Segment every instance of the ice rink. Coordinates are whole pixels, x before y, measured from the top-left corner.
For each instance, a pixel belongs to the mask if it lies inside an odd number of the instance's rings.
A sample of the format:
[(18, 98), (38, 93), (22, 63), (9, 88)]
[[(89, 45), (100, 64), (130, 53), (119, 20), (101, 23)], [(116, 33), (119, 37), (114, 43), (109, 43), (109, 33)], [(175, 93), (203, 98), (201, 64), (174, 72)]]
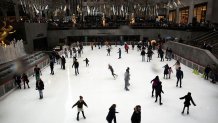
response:
[[(130, 49), (128, 55), (124, 50), (123, 46), (112, 47), (111, 56), (106, 56), (107, 52), (105, 46), (99, 50), (96, 46), (92, 52), (91, 47), (85, 47), (84, 52), (81, 58), (77, 58), (80, 64), (79, 70), (80, 74), (76, 77), (72, 65), (73, 58), (66, 58), (66, 70), (61, 69), (60, 65), (55, 64), (54, 75), (50, 75), (50, 66), (42, 70), (42, 79), (45, 83), (44, 98), (40, 101), (38, 92), (35, 88), (35, 78), (30, 76), (30, 89), (17, 89), (7, 96), (0, 100), (0, 123), (73, 123), (77, 122), (84, 123), (107, 123), (106, 118), (110, 107), (113, 103), (117, 105), (116, 110), (120, 113), (116, 114), (118, 123), (131, 123), (130, 119), (133, 112), (133, 108), (137, 105), (141, 105), (141, 123), (214, 123), (218, 123), (218, 88), (217, 84), (212, 84), (199, 76), (193, 74), (191, 69), (183, 65), (181, 65), (184, 75), (182, 88), (176, 87), (176, 83), (175, 68), (173, 67), (173, 73), (170, 79), (163, 79), (164, 66), (167, 62), (171, 68), (176, 61), (176, 60), (160, 62), (160, 60), (157, 56), (157, 51), (153, 51), (155, 53), (151, 62), (142, 62), (140, 52)], [(151, 96), (152, 85), (150, 82), (157, 75), (159, 75), (163, 87), (162, 102), (164, 104), (160, 106), (159, 103), (155, 103), (155, 98)], [(190, 114), (181, 114), (184, 100), (178, 99), (186, 94), (190, 91), (197, 106), (190, 105)], [(81, 94), (88, 106), (88, 108), (84, 107), (86, 118), (84, 120), (80, 112), (80, 121), (76, 120), (77, 109), (75, 106), (72, 110), (72, 105), (78, 101)], [(130, 67), (130, 91), (124, 91), (124, 74), (127, 67)], [(114, 72), (119, 75), (117, 79), (113, 78), (107, 64), (111, 64), (114, 69)], [(118, 60), (118, 48), (122, 47), (122, 58)], [(87, 57), (90, 61), (88, 68), (83, 60)]]

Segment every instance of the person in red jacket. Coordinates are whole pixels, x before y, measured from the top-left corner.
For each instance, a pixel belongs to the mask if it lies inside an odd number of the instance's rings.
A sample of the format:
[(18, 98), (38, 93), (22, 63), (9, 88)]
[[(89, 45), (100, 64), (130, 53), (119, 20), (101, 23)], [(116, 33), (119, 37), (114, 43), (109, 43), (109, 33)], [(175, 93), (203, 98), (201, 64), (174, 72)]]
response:
[(82, 114), (85, 120), (86, 118), (84, 114), (83, 105), (84, 105), (88, 108), (87, 104), (84, 102), (86, 101), (84, 101), (82, 96), (78, 97), (80, 98), (72, 107), (72, 108), (76, 106), (77, 106), (78, 111), (77, 116), (77, 121), (79, 121), (79, 115), (81, 111), (82, 113)]
[(151, 82), (152, 83), (153, 81), (152, 88), (152, 98), (154, 96), (153, 93), (159, 82), (160, 82), (159, 77), (160, 76), (156, 76)]

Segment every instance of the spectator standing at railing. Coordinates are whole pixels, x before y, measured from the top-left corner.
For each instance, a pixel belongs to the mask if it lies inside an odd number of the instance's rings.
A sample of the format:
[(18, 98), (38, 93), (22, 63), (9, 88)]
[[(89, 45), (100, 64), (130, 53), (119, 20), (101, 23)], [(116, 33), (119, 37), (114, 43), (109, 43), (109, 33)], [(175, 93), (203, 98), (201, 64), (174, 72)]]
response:
[(24, 88), (25, 90), (26, 86), (25, 87), (26, 83), (28, 88), (30, 88), (28, 82), (29, 84), (29, 80), (27, 75), (25, 74), (27, 73), (23, 73), (22, 75), (23, 85), (24, 83)]
[(33, 77), (34, 75), (36, 79), (36, 81), (40, 79), (40, 75), (42, 75), (41, 70), (37, 65), (35, 65)]
[(212, 69), (211, 70), (210, 65), (207, 65), (207, 66), (204, 71), (204, 76), (205, 74), (204, 78), (207, 80), (208, 80), (208, 76), (210, 72)]

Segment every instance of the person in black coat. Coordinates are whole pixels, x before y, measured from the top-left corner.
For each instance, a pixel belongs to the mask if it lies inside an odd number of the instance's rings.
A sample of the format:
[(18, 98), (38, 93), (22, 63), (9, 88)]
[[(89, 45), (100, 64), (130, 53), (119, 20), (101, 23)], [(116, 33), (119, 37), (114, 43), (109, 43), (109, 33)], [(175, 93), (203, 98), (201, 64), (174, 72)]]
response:
[(44, 98), (43, 97), (44, 84), (42, 80), (40, 79), (38, 79), (36, 83), (36, 90), (40, 91), (39, 92), (40, 99)]
[(121, 59), (121, 49), (120, 47), (118, 51), (119, 55), (119, 58), (117, 59)]
[(84, 101), (82, 96), (78, 97), (80, 98), (72, 107), (72, 108), (76, 106), (77, 106), (78, 111), (77, 115), (77, 119), (79, 122), (79, 116), (80, 112), (82, 112), (83, 118), (86, 119), (85, 114), (84, 116), (83, 105), (84, 105), (88, 108), (87, 104), (84, 102), (86, 101)]
[(54, 64), (53, 60), (50, 60), (50, 65), (51, 73), (49, 74), (54, 75)]
[(17, 88), (21, 89), (21, 75), (19, 74), (15, 74), (14, 76), (15, 84), (19, 87)]
[(155, 102), (157, 102), (157, 98), (159, 97), (159, 104), (162, 105), (161, 98), (161, 93), (164, 93), (162, 89), (162, 82), (159, 82), (156, 88), (155, 87), (156, 96), (155, 94), (156, 98)]
[(108, 69), (110, 69), (111, 73), (114, 78), (115, 79), (118, 75), (114, 73), (114, 71), (113, 67), (109, 64), (108, 65)]
[(182, 114), (184, 113), (185, 107), (187, 107), (187, 114), (189, 114), (189, 106), (191, 105), (190, 100), (195, 107), (196, 105), (193, 100), (190, 92), (188, 92), (188, 94), (183, 97), (180, 98), (180, 100), (185, 99), (184, 105), (183, 109)]
[(159, 52), (161, 60), (162, 61), (164, 61), (164, 53), (162, 49), (161, 48)]
[(207, 66), (204, 71), (205, 75), (204, 78), (208, 80), (208, 76), (210, 72), (212, 69), (211, 70), (210, 65), (207, 65)]
[(114, 120), (114, 123), (116, 123), (116, 115), (115, 114), (120, 112), (116, 112), (116, 104), (114, 104), (109, 108), (109, 112), (106, 118), (106, 121), (107, 119), (108, 123), (112, 123), (112, 120)]
[(79, 74), (79, 69), (78, 71), (79, 65), (79, 63), (76, 58), (72, 66), (72, 69), (74, 66), (75, 70), (75, 75)]
[(131, 123), (141, 123), (141, 107), (142, 106), (138, 105), (134, 108), (134, 111), (131, 118)]
[(87, 57), (84, 61), (86, 62), (86, 67), (89, 66), (89, 61)]
[(181, 81), (183, 78), (184, 77), (183, 72), (181, 69), (181, 67), (179, 67), (176, 73), (177, 81), (176, 87), (178, 87), (178, 81), (180, 84), (180, 88), (182, 87), (181, 84), (182, 86), (182, 81)]
[(64, 56), (62, 56), (61, 59), (61, 68), (65, 70), (65, 66), (66, 60)]
[(167, 78), (168, 73), (169, 75), (169, 67), (167, 63), (163, 68), (164, 68), (164, 80), (166, 75), (166, 80)]

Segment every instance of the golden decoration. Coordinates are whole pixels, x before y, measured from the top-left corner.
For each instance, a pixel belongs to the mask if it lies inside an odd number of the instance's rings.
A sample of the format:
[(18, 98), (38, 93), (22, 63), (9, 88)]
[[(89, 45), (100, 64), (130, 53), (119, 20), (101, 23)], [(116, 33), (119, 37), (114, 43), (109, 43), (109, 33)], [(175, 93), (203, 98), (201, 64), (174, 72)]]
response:
[(10, 34), (12, 34), (16, 32), (16, 30), (13, 30), (13, 26), (9, 25), (7, 26), (6, 22), (4, 20), (3, 24), (4, 24), (2, 28), (1, 26), (0, 33), (0, 43), (1, 45), (6, 47), (5, 40), (6, 42), (6, 37)]

